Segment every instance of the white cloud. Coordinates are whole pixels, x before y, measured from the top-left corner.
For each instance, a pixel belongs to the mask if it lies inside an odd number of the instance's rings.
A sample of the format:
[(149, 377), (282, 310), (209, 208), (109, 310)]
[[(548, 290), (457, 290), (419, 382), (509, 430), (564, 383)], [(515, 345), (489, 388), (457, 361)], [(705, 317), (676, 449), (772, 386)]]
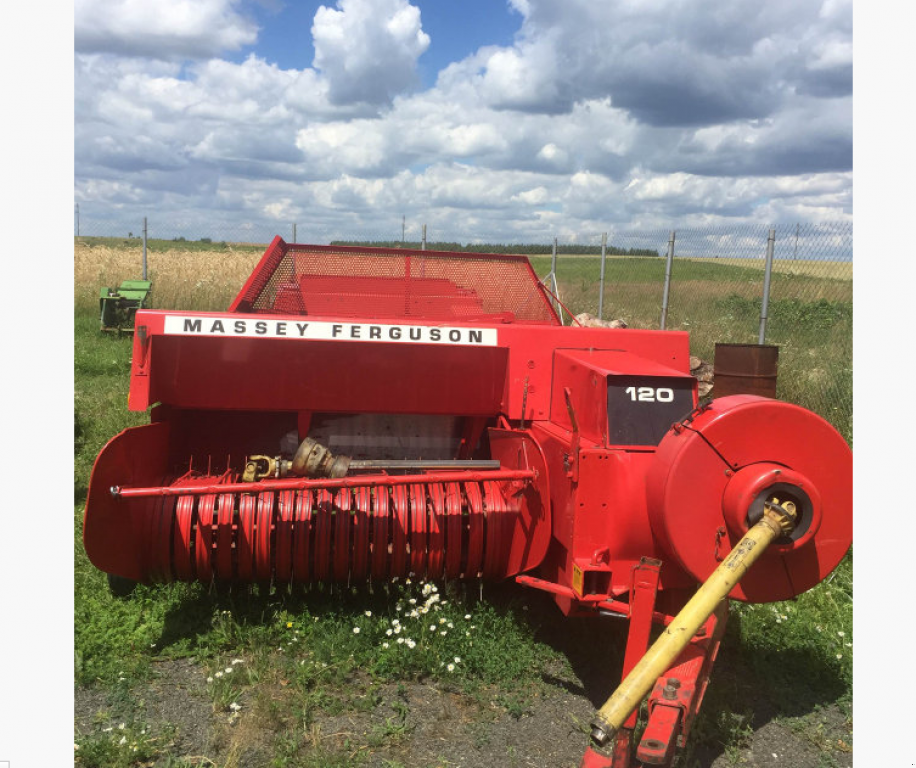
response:
[[(376, 235), (399, 236), (401, 215), (457, 240), (573, 237), (615, 226), (686, 226), (688, 222), (750, 221), (762, 217), (846, 217), (851, 210), (851, 99), (844, 79), (851, 64), (851, 34), (844, 30), (849, 7), (840, 0), (702, 5), (699, 1), (605, 4), (575, 0), (513, 0), (521, 28), (511, 45), (484, 47), (440, 70), (434, 87), (417, 89), (417, 61), (430, 44), (417, 9), (404, 0), (344, 0), (319, 10), (314, 17), (315, 67), (285, 68), (257, 54), (232, 62), (211, 53), (189, 62), (179, 60), (201, 35), (199, 16), (208, 14), (214, 25), (199, 51), (227, 50), (253, 29), (233, 3), (208, 0), (180, 20), (181, 2), (168, 2), (156, 29), (172, 29), (177, 43), (149, 59), (137, 55), (147, 43), (138, 29), (147, 11), (131, 16), (129, 2), (101, 4), (78, 0), (77, 29), (94, 28), (100, 53), (76, 52), (75, 167), (77, 200), (142, 217), (155, 209), (158, 217), (200, 215), (214, 226), (309, 220), (311, 233), (343, 238), (374, 230)], [(98, 19), (109, 8), (113, 18)]]
[(238, 0), (96, 0), (75, 0), (74, 15), (75, 49), (80, 52), (105, 52), (128, 56), (141, 56), (155, 58), (205, 58), (254, 43), (257, 36), (257, 26), (237, 10)]
[(337, 9), (321, 6), (317, 9), (312, 27), (315, 50), (314, 65), (327, 79), (329, 99), (335, 104), (365, 103), (379, 105), (389, 103), (393, 97), (417, 84), (416, 61), (430, 44), (430, 38), (422, 29), (419, 9), (404, 0), (338, 0)]

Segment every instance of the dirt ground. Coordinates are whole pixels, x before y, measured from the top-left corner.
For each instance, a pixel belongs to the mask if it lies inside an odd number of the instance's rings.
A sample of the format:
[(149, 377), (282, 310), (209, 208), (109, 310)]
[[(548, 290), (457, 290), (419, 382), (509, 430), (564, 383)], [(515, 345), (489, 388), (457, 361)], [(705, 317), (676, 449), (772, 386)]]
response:
[[(75, 728), (77, 740), (100, 730), (101, 722), (115, 728), (121, 717), (146, 722), (158, 739), (156, 758), (134, 764), (161, 768), (210, 766), (252, 768), (294, 765), (317, 766), (363, 765), (381, 768), (484, 768), (488, 766), (536, 766), (540, 768), (578, 768), (585, 747), (589, 720), (601, 702), (575, 674), (552, 679), (530, 696), (507, 702), (496, 693), (469, 695), (430, 683), (412, 682), (372, 685), (368, 679), (349, 680), (352, 706), (340, 711), (316, 710), (304, 729), (285, 702), (282, 689), (270, 692), (259, 686), (256, 701), (240, 696), (238, 712), (215, 711), (202, 668), (190, 659), (158, 662), (151, 682), (119, 694), (80, 687), (75, 692)], [(806, 714), (801, 726), (761, 710), (736, 745), (688, 747), (678, 764), (683, 768), (790, 766), (794, 768), (849, 768), (852, 764), (850, 723), (835, 707)]]

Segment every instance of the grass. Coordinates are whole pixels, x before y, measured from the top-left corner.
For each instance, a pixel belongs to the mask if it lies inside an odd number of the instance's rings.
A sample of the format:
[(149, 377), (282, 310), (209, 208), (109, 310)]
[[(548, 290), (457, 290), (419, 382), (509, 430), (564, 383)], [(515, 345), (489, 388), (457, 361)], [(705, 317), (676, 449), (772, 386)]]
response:
[[(76, 734), (78, 765), (131, 766), (155, 761), (171, 766), (214, 765), (208, 758), (190, 760), (174, 754), (168, 726), (146, 724), (132, 694), (146, 684), (157, 661), (193, 659), (214, 713), (223, 719), (252, 717), (274, 730), (274, 765), (364, 765), (368, 749), (411, 738), (403, 701), (380, 698), (377, 685), (402, 680), (430, 680), (520, 718), (560, 666), (586, 679), (620, 663), (622, 634), (567, 620), (535, 593), (506, 585), (396, 583), (355, 590), (317, 586), (292, 592), (272, 587), (211, 591), (199, 584), (142, 585), (126, 600), (111, 597), (104, 576), (87, 561), (81, 542), (81, 518), (92, 462), (106, 441), (119, 431), (149, 418), (126, 410), (131, 340), (99, 333), (95, 302), (100, 279), (113, 284), (134, 275), (133, 254), (104, 243), (77, 247), (74, 434), (75, 678), (78, 685), (105, 692), (110, 710), (124, 716), (115, 722), (101, 720), (89, 731)], [(819, 713), (824, 706), (850, 710), (852, 691), (852, 557), (850, 553), (827, 581), (789, 603), (735, 606), (704, 707), (681, 765), (689, 766), (700, 749), (711, 748), (738, 756), (750, 730), (768, 713), (827, 750)], [(850, 341), (851, 302), (808, 277), (796, 276), (789, 290), (770, 301), (770, 333), (780, 344), (780, 393), (818, 410), (814, 393), (826, 391), (835, 404), (851, 391)], [(224, 309), (260, 254), (227, 248), (216, 265), (211, 250), (151, 250), (155, 295), (200, 308)], [(759, 310), (756, 289), (741, 267), (699, 265), (694, 274), (697, 294), (710, 297), (686, 322), (701, 330), (712, 317), (724, 328), (753, 324)], [(318, 712), (386, 712), (371, 734), (372, 744), (342, 746), (316, 732)], [(563, 295), (578, 311), (594, 298), (593, 259), (564, 262)], [(609, 289), (611, 297), (629, 280), (630, 295), (644, 295), (648, 305), (659, 262), (635, 258)], [(829, 409), (824, 415), (851, 437), (851, 420)], [(707, 349), (712, 332), (693, 335)], [(596, 659), (595, 647), (607, 649)], [(851, 745), (851, 733), (840, 742)]]

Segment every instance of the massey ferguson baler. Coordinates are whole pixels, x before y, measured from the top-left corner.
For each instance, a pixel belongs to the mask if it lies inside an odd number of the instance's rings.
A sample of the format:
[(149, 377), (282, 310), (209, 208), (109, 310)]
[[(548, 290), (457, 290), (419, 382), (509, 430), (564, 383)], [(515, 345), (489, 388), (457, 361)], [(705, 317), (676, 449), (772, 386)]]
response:
[[(629, 620), (622, 684), (595, 716), (583, 766), (669, 765), (697, 714), (724, 628), (729, 599), (759, 602), (787, 600), (816, 585), (836, 567), (852, 543), (852, 453), (840, 435), (822, 418), (793, 404), (742, 394), (698, 403), (696, 381), (690, 374), (687, 333), (564, 326), (525, 257), (291, 244), (276, 238), (231, 306), (225, 313), (140, 310), (136, 313), (129, 408), (152, 411), (150, 424), (124, 430), (104, 447), (93, 468), (84, 522), (84, 544), (92, 563), (118, 581), (354, 582), (417, 575), (430, 579), (507, 579), (551, 593), (566, 615), (614, 615)], [(631, 744), (637, 708), (648, 695), (648, 719), (640, 744)]]

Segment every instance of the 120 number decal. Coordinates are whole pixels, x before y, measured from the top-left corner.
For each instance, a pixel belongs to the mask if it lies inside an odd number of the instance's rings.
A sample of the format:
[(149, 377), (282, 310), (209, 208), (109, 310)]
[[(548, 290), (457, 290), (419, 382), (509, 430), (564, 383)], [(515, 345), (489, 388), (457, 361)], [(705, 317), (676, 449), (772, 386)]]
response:
[(625, 389), (625, 393), (630, 396), (630, 399), (635, 402), (672, 402), (674, 398), (674, 392), (672, 388), (658, 387), (638, 387), (630, 386)]

